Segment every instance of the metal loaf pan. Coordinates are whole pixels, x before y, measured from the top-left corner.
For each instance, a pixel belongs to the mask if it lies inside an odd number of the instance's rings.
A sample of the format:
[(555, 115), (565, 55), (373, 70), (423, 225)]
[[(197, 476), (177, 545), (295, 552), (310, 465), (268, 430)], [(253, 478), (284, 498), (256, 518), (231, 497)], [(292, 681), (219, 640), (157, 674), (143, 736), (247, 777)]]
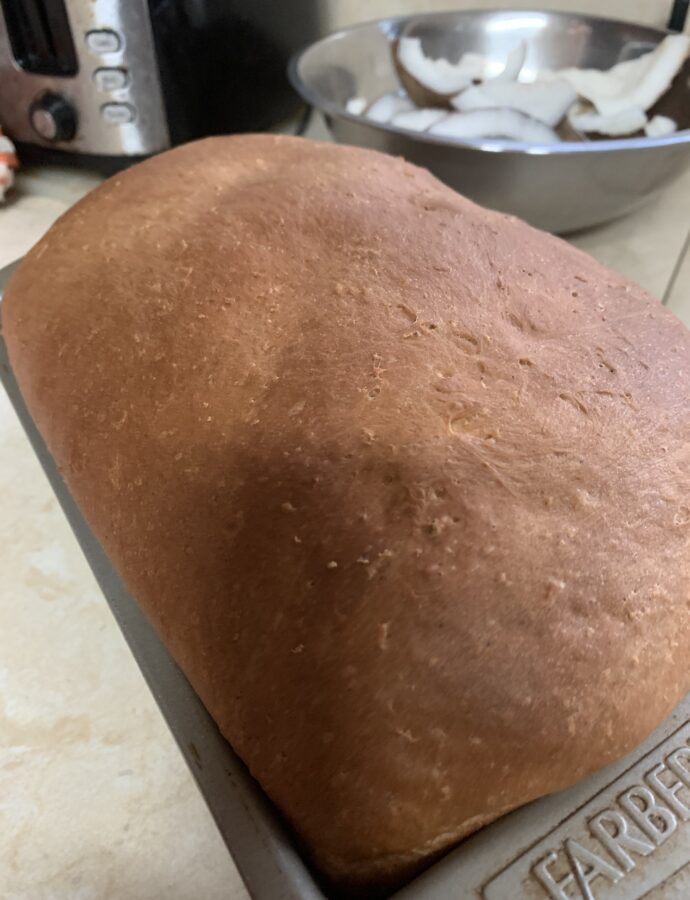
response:
[[(581, 900), (663, 900), (690, 897), (690, 694), (658, 730), (630, 755), (570, 789), (529, 804), (474, 835), (395, 895), (398, 900)], [(327, 900), (301, 856), (275, 809), (224, 738), (115, 571), (71, 497), (24, 404), (10, 366), (0, 326), (0, 378), (118, 624), (199, 787), (251, 896), (257, 900)], [(0, 316), (2, 287), (11, 268), (0, 271)], [(604, 727), (602, 722), (592, 722), (592, 728)]]

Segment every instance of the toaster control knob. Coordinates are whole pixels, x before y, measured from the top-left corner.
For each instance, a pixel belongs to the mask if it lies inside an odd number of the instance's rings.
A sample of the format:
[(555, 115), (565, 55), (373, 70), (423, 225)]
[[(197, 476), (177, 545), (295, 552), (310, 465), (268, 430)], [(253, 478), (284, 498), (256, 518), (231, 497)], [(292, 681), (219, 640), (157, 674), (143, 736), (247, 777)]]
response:
[(30, 108), (29, 113), (30, 122), (34, 130), (41, 138), (52, 142), (69, 141), (76, 135), (77, 121), (76, 112), (68, 100), (59, 94), (51, 92), (45, 92), (35, 99)]

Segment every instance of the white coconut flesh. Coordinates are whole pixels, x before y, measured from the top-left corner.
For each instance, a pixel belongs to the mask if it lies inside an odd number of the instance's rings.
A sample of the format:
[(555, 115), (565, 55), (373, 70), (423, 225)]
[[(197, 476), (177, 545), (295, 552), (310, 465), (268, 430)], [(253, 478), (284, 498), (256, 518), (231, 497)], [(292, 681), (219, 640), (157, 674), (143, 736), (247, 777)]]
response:
[[(364, 97), (351, 97), (346, 108), (351, 114), (364, 116), (374, 122), (438, 136), (461, 139), (500, 138), (527, 143), (551, 144), (560, 140), (554, 129), (567, 115), (569, 124), (579, 133), (621, 137), (644, 130), (649, 137), (659, 137), (673, 133), (679, 126), (666, 116), (656, 116), (648, 123), (646, 113), (668, 89), (690, 52), (690, 35), (668, 35), (654, 50), (639, 57), (619, 63), (607, 70), (569, 68), (554, 72), (542, 72), (531, 82), (517, 82), (527, 56), (527, 44), (523, 40), (509, 53), (504, 63), (472, 52), (465, 53), (455, 64), (444, 58), (433, 59), (425, 55), (420, 37), (401, 37), (397, 44), (398, 65), (414, 82), (429, 93), (426, 104), (450, 105), (457, 113), (416, 104), (405, 94), (386, 94), (368, 105)], [(578, 97), (588, 103), (577, 106)]]
[(559, 77), (570, 82), (581, 98), (588, 100), (602, 115), (611, 115), (632, 109), (647, 111), (666, 92), (685, 61), (690, 49), (690, 36), (679, 34), (667, 36), (654, 50), (635, 59), (619, 63), (607, 70), (569, 68), (539, 76), (548, 78)]
[(347, 112), (353, 115), (362, 115), (365, 111), (368, 105), (368, 101), (365, 97), (357, 96), (349, 99), (346, 104), (346, 108)]
[(577, 99), (577, 93), (570, 83), (562, 79), (529, 83), (505, 82), (495, 79), (479, 85), (472, 86), (451, 99), (452, 106), (459, 111), (464, 112), (482, 109), (499, 108), (508, 108), (516, 110), (550, 126), (555, 127)]
[(569, 121), (572, 127), (581, 133), (594, 133), (614, 137), (627, 136), (644, 129), (647, 123), (647, 115), (640, 109), (628, 109), (609, 115), (603, 115), (595, 110), (570, 112)]
[(465, 53), (456, 64), (444, 58), (435, 59), (425, 56), (420, 38), (404, 37), (399, 40), (397, 55), (399, 64), (423, 87), (440, 95), (449, 96), (478, 81), (492, 80), (513, 81), (517, 79), (526, 59), (527, 45), (524, 40), (519, 42), (508, 55), (504, 64), (495, 72), (498, 63), (480, 54), (471, 52)]
[(527, 54), (527, 44), (525, 40), (522, 40), (511, 50), (506, 59), (505, 65), (503, 71), (488, 80), (494, 82), (512, 82), (516, 81), (525, 62)]
[(411, 111), (417, 109), (408, 97), (395, 94), (385, 94), (373, 102), (368, 108), (365, 114), (367, 119), (382, 124), (388, 123), (397, 115), (401, 113)]
[(443, 96), (451, 96), (478, 80), (483, 80), (488, 74), (490, 63), (485, 57), (475, 53), (465, 53), (456, 64), (444, 58), (432, 59), (424, 54), (421, 39), (413, 37), (403, 37), (399, 40), (397, 53), (398, 62), (415, 81), (428, 90)]
[(675, 132), (678, 127), (677, 123), (671, 118), (663, 115), (656, 115), (651, 118), (644, 128), (646, 135), (654, 138), (667, 136)]
[(448, 115), (447, 110), (436, 108), (423, 108), (397, 114), (391, 119), (390, 124), (396, 127), (419, 132), (424, 132), (432, 126), (440, 121)]
[(514, 109), (485, 109), (468, 112), (450, 114), (428, 129), (428, 133), (440, 137), (462, 139), (501, 138), (524, 143), (541, 144), (549, 144), (559, 142), (559, 137), (552, 128)]

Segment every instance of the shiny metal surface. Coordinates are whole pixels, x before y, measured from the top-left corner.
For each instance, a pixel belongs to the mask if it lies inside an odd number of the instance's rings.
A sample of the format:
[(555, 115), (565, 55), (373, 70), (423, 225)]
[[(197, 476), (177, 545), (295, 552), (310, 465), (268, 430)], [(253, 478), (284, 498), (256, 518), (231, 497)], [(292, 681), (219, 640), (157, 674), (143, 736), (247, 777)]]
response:
[[(0, 21), (0, 122), (14, 140), (80, 153), (118, 156), (148, 154), (167, 148), (170, 142), (146, 0), (70, 0), (66, 5), (78, 63), (79, 77), (46, 76), (22, 70), (15, 62), (1, 10)], [(47, 131), (42, 137), (31, 124), (29, 111), (34, 100), (46, 90), (64, 97), (77, 111), (78, 127), (74, 138), (68, 141), (52, 141)], [(92, 76), (102, 69), (125, 69), (128, 77), (120, 88)], [(130, 121), (116, 120), (106, 111), (111, 104), (126, 104), (133, 112)]]
[[(575, 14), (529, 11), (462, 11), (414, 17), (389, 18), (344, 29), (310, 46), (291, 61), (290, 75), (294, 85), (304, 98), (323, 113), (334, 137), (339, 141), (385, 151), (426, 167), (455, 189), (482, 204), (515, 214), (542, 228), (562, 234), (598, 224), (634, 210), (679, 176), (690, 163), (690, 129), (663, 138), (636, 138), (563, 143), (541, 147), (498, 140), (455, 142), (374, 123), (348, 113), (344, 107), (349, 97), (364, 96), (370, 100), (400, 87), (392, 62), (391, 44), (404, 28), (421, 37), (427, 54), (455, 59), (468, 50), (480, 52), (499, 61), (523, 38), (529, 43), (524, 75), (543, 69), (570, 66), (605, 68), (653, 49), (666, 32), (644, 26)], [(690, 128), (690, 88), (687, 71), (674, 82), (672, 98), (659, 102), (670, 103), (682, 129)]]

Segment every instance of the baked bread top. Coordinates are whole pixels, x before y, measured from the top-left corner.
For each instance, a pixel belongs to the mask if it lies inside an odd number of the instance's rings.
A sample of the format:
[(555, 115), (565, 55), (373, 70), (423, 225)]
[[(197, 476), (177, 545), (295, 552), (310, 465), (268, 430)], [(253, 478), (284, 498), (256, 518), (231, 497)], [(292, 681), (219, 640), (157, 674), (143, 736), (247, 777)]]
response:
[(29, 408), (93, 530), (229, 740), (295, 829), (313, 862), (340, 888), (390, 887), (413, 874), (459, 839), (519, 804), (574, 782), (635, 746), (690, 688), (690, 336), (683, 326), (644, 291), (562, 241), (463, 199), (420, 168), (375, 152), (279, 136), (236, 136), (181, 146), (112, 178), (69, 211), (30, 252), (7, 288), (2, 320), (10, 357)]

